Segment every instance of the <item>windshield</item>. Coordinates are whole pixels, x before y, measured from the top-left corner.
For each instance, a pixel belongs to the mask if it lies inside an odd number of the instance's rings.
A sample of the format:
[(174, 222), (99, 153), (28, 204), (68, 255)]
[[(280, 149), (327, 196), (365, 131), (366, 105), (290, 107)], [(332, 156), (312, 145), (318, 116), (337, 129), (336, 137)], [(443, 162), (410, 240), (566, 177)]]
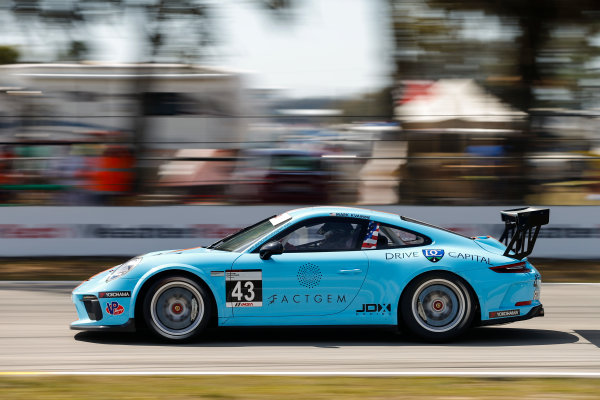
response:
[(236, 233), (221, 240), (209, 246), (208, 248), (217, 250), (237, 252), (243, 250), (258, 239), (276, 230), (282, 224), (291, 219), (291, 217), (287, 214), (281, 214), (281, 215), (271, 217), (241, 230)]

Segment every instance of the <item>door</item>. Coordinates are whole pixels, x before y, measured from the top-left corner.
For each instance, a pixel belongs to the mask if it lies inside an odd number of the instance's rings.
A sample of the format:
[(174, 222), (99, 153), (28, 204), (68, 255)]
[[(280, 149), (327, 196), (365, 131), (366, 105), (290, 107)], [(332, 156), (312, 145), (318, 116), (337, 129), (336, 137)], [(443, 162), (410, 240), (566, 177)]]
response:
[(368, 268), (368, 259), (360, 248), (366, 227), (366, 221), (335, 217), (322, 217), (301, 221), (271, 239), (280, 241), (284, 246), (284, 254), (274, 255), (263, 261), (257, 252), (244, 254), (237, 259), (226, 276), (227, 306), (232, 308), (234, 317), (246, 317), (305, 316), (334, 314), (342, 311), (349, 306), (363, 284)]

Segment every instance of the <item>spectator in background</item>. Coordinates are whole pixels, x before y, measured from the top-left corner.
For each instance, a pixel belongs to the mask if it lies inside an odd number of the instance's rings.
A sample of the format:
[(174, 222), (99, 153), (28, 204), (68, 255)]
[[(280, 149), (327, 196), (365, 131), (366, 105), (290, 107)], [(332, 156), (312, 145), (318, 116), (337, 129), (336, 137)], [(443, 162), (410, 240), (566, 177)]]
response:
[(471, 171), (467, 174), (477, 183), (476, 189), (472, 195), (473, 200), (477, 199), (484, 202), (504, 198), (505, 194), (504, 185), (507, 185), (507, 180), (501, 178), (506, 161), (501, 159), (505, 154), (505, 150), (503, 146), (499, 144), (492, 144), (488, 145), (471, 145), (466, 147), (465, 151), (469, 157), (477, 157), (476, 159), (469, 162)]
[(89, 174), (89, 165), (86, 160), (85, 153), (85, 145), (78, 144), (74, 144), (66, 148), (65, 152), (58, 162), (57, 167), (57, 183), (65, 187), (60, 196), (60, 203), (66, 205), (80, 205), (89, 203), (89, 196), (86, 188), (87, 182), (87, 178)]
[(12, 183), (12, 169), (13, 167), (12, 162), (12, 158), (14, 158), (14, 154), (12, 150), (9, 146), (0, 147), (0, 204), (4, 204), (10, 202), (12, 197), (11, 192), (6, 186)]
[(586, 197), (587, 200), (594, 201), (600, 201), (600, 161), (596, 158), (600, 156), (600, 148), (596, 148), (591, 150), (589, 155), (593, 157), (588, 163), (587, 168), (583, 172), (584, 176), (588, 177), (592, 183), (589, 186), (589, 192)]
[(132, 186), (134, 161), (132, 152), (126, 146), (120, 145), (109, 145), (104, 147), (103, 152), (94, 160), (93, 183), (93, 188), (97, 203), (104, 205), (113, 205), (115, 201), (119, 200), (131, 192)]

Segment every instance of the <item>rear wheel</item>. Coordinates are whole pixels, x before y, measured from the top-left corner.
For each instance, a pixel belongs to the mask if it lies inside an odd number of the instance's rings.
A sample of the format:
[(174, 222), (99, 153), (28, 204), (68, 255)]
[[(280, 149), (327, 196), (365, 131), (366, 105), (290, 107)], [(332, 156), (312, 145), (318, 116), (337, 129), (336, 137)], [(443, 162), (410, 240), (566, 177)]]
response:
[(439, 342), (454, 339), (466, 331), (472, 323), (474, 315), (473, 301), (469, 289), (461, 279), (449, 273), (440, 272), (431, 274), (418, 278), (409, 284), (401, 300), (400, 308), (403, 325), (412, 333), (425, 340)]
[(159, 280), (150, 287), (144, 299), (144, 319), (150, 330), (158, 337), (175, 341), (193, 338), (205, 330), (211, 317), (212, 301), (205, 289), (189, 278), (174, 276)]

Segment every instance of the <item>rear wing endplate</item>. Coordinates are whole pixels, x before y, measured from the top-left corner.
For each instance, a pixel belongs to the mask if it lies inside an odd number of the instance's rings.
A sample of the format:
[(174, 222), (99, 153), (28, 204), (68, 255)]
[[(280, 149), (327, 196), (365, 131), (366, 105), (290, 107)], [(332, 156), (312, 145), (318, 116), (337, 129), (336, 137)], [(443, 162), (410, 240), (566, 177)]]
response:
[(531, 254), (533, 250), (541, 226), (549, 223), (549, 209), (545, 208), (537, 208), (527, 207), (518, 209), (508, 210), (501, 211), (501, 217), (503, 222), (505, 222), (505, 227), (500, 239), (507, 247), (503, 255), (520, 260)]

